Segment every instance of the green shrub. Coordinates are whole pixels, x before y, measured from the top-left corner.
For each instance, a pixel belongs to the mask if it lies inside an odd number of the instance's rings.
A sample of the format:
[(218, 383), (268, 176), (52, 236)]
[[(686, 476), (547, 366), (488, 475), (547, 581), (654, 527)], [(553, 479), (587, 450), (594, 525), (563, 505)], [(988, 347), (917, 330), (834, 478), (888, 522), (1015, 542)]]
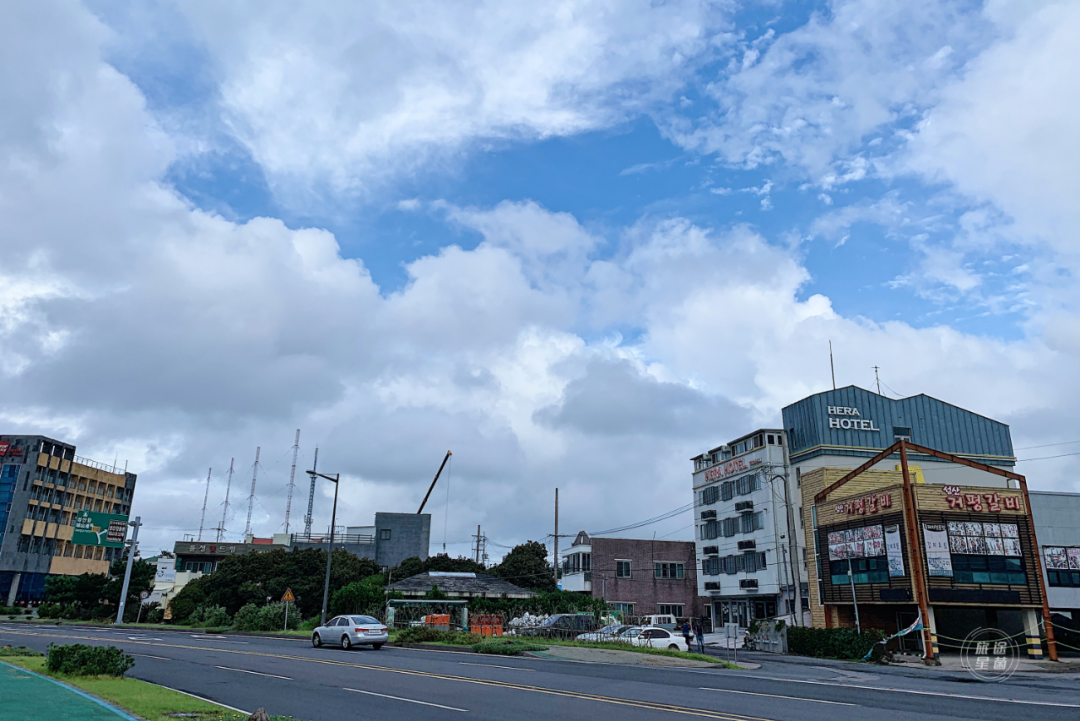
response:
[(884, 633), (876, 629), (867, 629), (860, 634), (851, 628), (820, 628), (788, 627), (787, 632), (789, 652), (796, 655), (824, 658), (847, 659), (861, 659), (873, 648), (872, 661), (881, 658), (883, 646), (878, 643), (884, 638)]
[(41, 618), (60, 618), (63, 609), (61, 608), (59, 604), (53, 603), (43, 603), (38, 609), (38, 616)]
[(489, 641), (473, 644), (472, 647), (477, 653), (504, 655), (518, 655), (523, 652), (534, 651), (542, 651), (547, 650), (547, 646), (514, 639), (500, 639), (502, 640)]
[(160, 608), (154, 608), (148, 612), (146, 616), (146, 622), (152, 624), (159, 624), (164, 622), (164, 610)]
[(397, 634), (395, 644), (400, 645), (407, 643), (437, 643), (466, 646), (470, 646), (482, 641), (483, 637), (478, 634), (469, 632), (447, 631), (424, 626), (409, 627)]
[(189, 624), (209, 628), (217, 628), (230, 625), (231, 620), (227, 611), (223, 606), (205, 606), (199, 608), (189, 616), (188, 621)]
[(90, 646), (81, 644), (65, 645), (50, 644), (48, 648), (46, 667), (51, 672), (70, 675), (87, 676), (105, 675), (118, 677), (134, 666), (134, 659), (115, 646)]
[(233, 625), (237, 630), (244, 631), (254, 631), (261, 630), (258, 628), (259, 616), (259, 610), (257, 605), (253, 604), (247, 604), (238, 610), (233, 619)]
[(7, 615), (18, 614), (22, 612), (21, 608), (15, 607), (9, 607), (0, 605), (0, 615)]
[(312, 631), (321, 624), (321, 620), (320, 616), (313, 616), (305, 620), (299, 625), (300, 630)]
[[(281, 631), (285, 629), (286, 615), (286, 603), (276, 602), (261, 607), (258, 611), (258, 630), (265, 631)], [(300, 620), (294, 606), (288, 609), (288, 628), (293, 629), (297, 628)]]

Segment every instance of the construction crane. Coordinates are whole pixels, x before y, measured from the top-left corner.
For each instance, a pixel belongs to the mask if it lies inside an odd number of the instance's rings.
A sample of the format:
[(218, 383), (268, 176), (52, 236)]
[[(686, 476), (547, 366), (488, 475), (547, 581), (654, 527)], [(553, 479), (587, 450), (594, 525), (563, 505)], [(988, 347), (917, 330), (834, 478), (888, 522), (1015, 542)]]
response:
[(452, 454), (450, 450), (448, 450), (425, 496), (417, 512), (418, 516), (422, 512), (447, 462)]

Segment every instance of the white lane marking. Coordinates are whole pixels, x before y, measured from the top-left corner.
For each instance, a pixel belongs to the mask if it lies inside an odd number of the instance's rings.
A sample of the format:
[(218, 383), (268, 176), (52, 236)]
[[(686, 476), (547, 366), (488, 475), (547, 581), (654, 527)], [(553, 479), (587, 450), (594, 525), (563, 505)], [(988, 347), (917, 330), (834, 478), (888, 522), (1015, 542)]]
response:
[(718, 692), (778, 698), (836, 705), (851, 706), (857, 706), (858, 704), (831, 701), (801, 697), (742, 691), (716, 688), (700, 687), (700, 690), (714, 691)]
[(348, 688), (342, 688), (346, 691), (401, 701), (406, 702), (460, 712), (466, 712), (469, 710), (444, 705), (400, 697), (384, 694)]
[(758, 675), (738, 674), (738, 677), (755, 678), (787, 683), (801, 683), (805, 684), (851, 688), (902, 693), (950, 698), (1031, 705), (1076, 708), (1080, 708), (1080, 704), (1072, 704), (1052, 702), (1023, 700), (948, 693), (923, 691), (885, 687), (806, 680), (786, 679)]
[(530, 669), (518, 667), (513, 667), (500, 665), (490, 664), (473, 663), (465, 662), (459, 662), (460, 665), (465, 665), (485, 667), (490, 667), (507, 669), (531, 672), (535, 669)]
[(214, 666), (219, 669), (234, 671), (263, 676), (286, 680), (293, 680), (292, 678), (283, 676), (265, 673), (242, 669), (220, 666)]
[(252, 713), (232, 706), (184, 691), (175, 688), (147, 681), (143, 682), (150, 683), (174, 692), (182, 694), (205, 702), (219, 706), (246, 716), (252, 715)]
[(129, 636), (126, 636), (127, 640), (140, 641), (162, 641), (165, 639), (153, 637)]
[(169, 658), (153, 655), (148, 654), (130, 653), (129, 655), (149, 658), (161, 660), (174, 660)]
[(202, 634), (189, 634), (192, 638), (204, 640), (217, 640), (243, 644), (247, 644), (249, 642), (239, 641), (225, 636), (221, 636)]

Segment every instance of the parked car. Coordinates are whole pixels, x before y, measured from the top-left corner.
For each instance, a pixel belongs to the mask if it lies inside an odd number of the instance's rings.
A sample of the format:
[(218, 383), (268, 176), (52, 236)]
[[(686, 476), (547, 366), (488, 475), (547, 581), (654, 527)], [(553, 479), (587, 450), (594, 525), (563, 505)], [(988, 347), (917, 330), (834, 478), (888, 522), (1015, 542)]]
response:
[(614, 624), (601, 628), (594, 632), (581, 634), (576, 637), (576, 640), (585, 641), (603, 641), (618, 640), (621, 634), (633, 627), (622, 624)]
[(640, 618), (640, 625), (643, 627), (653, 627), (662, 628), (671, 631), (677, 630), (677, 619), (672, 615), (659, 614), (657, 615), (648, 615)]
[(688, 652), (690, 650), (682, 636), (666, 629), (656, 627), (642, 628), (639, 633), (628, 639), (634, 645)]
[(520, 635), (567, 639), (574, 638), (581, 634), (595, 631), (598, 627), (598, 622), (592, 614), (556, 614), (545, 620), (539, 627), (525, 628), (520, 631)]
[(314, 629), (311, 637), (312, 645), (317, 648), (325, 645), (340, 645), (344, 650), (349, 650), (358, 645), (368, 645), (378, 651), (388, 640), (388, 630), (387, 626), (373, 617), (360, 615), (352, 616), (337, 616), (325, 624)]

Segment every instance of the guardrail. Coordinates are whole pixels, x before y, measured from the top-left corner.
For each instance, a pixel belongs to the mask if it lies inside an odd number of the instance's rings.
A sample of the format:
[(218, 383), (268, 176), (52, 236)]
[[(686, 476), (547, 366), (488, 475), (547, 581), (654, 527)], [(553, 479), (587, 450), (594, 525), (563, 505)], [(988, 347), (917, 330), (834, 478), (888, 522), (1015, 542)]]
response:
[(86, 466), (111, 473), (122, 475), (126, 472), (125, 471), (113, 465), (98, 462), (86, 457), (75, 455), (74, 458), (74, 462)]

